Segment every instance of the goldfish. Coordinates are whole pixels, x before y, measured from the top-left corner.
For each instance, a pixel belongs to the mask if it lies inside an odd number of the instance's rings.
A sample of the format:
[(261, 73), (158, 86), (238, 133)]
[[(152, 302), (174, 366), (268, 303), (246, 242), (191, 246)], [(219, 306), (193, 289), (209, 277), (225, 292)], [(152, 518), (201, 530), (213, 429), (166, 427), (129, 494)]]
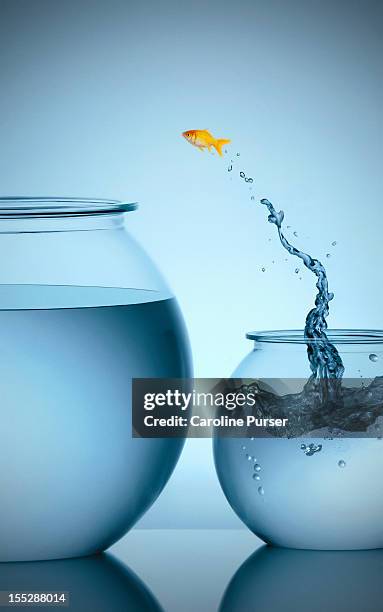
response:
[(215, 139), (212, 135), (208, 130), (189, 130), (182, 133), (182, 136), (191, 144), (203, 151), (206, 147), (210, 152), (213, 146), (221, 157), (222, 155), (222, 146), (226, 144), (232, 142), (228, 139)]

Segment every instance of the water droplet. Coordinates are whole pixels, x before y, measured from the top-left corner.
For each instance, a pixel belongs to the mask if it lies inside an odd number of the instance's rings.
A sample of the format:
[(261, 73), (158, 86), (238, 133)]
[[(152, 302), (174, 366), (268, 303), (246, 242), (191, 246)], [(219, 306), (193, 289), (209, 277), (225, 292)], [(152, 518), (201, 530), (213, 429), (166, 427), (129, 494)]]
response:
[(242, 446), (242, 450), (246, 450), (246, 446)]
[(369, 356), (370, 361), (375, 362), (379, 361), (378, 360), (378, 356), (376, 354), (372, 353)]
[(249, 177), (248, 180), (248, 182), (253, 183), (253, 178)]
[(298, 274), (299, 272), (299, 268), (295, 268), (295, 273)]
[(252, 195), (250, 199), (253, 200), (256, 198), (253, 196)]
[(242, 171), (239, 173), (241, 178), (245, 178), (245, 173)]
[(275, 264), (275, 260), (272, 260), (272, 264)]
[(331, 256), (330, 252), (329, 254), (328, 252), (326, 255), (326, 258), (330, 258)]
[(333, 245), (331, 246), (336, 246), (337, 244), (336, 240), (335, 242), (334, 240), (331, 244)]
[(259, 488), (258, 486), (258, 491), (259, 495), (263, 496), (264, 494), (264, 490), (262, 486), (260, 486)]
[(316, 453), (321, 451), (322, 449), (322, 445), (320, 444), (316, 445), (312, 443), (308, 445), (302, 444), (301, 446), (301, 450), (303, 450), (306, 456), (312, 456)]
[(346, 462), (344, 460), (340, 460), (339, 462), (338, 460), (338, 465), (341, 469), (342, 468), (346, 467)]
[(286, 226), (288, 230), (289, 229), (292, 227), (289, 225)]
[(255, 441), (253, 440), (256, 438), (252, 437), (250, 439), (251, 441)]
[(295, 231), (294, 230), (293, 235), (296, 237), (298, 237), (298, 233)]
[(253, 476), (252, 476), (254, 480), (259, 481), (260, 479), (260, 478), (259, 474), (255, 473), (254, 472)]
[(251, 461), (252, 460), (252, 456), (248, 454), (247, 453), (246, 457), (248, 461)]
[(265, 267), (263, 267), (261, 268), (262, 272), (265, 272), (266, 268), (265, 270)]
[(239, 151), (237, 154), (236, 152), (236, 156), (239, 157), (240, 155)]
[(254, 466), (254, 470), (257, 472), (261, 471), (261, 466), (259, 464), (255, 464)]
[(231, 164), (228, 168), (228, 172), (231, 172), (232, 170), (232, 166)]

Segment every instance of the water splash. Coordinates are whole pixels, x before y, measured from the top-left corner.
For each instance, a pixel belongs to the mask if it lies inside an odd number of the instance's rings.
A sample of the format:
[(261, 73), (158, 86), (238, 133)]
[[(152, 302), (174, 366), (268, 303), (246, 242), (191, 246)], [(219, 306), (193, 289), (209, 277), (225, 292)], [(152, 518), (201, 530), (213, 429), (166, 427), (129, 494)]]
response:
[[(306, 268), (316, 276), (316, 289), (315, 306), (308, 313), (305, 321), (304, 336), (307, 346), (308, 359), (312, 375), (305, 384), (302, 392), (281, 397), (263, 390), (254, 382), (258, 395), (257, 405), (251, 410), (243, 409), (244, 413), (256, 414), (260, 417), (287, 417), (289, 421), (286, 437), (298, 437), (310, 432), (325, 429), (332, 436), (335, 432), (366, 433), (371, 425), (383, 414), (383, 377), (377, 377), (366, 386), (362, 383), (361, 388), (347, 388), (343, 379), (344, 367), (337, 349), (330, 341), (326, 333), (329, 304), (335, 295), (329, 291), (326, 270), (320, 261), (299, 250), (287, 240), (282, 231), (284, 211), (277, 212), (270, 201), (265, 198), (260, 201), (269, 211), (268, 220), (277, 227), (280, 242), (289, 254), (301, 259)], [(307, 445), (305, 451), (309, 456), (321, 450), (320, 444), (313, 452), (313, 445)], [(370, 362), (375, 362), (380, 359), (374, 352), (369, 355)], [(331, 247), (337, 246), (337, 240), (332, 240)], [(242, 170), (240, 176), (246, 180), (246, 175)], [(293, 231), (294, 237), (298, 237), (298, 231)], [(268, 433), (279, 436), (275, 430)], [(299, 274), (298, 266), (294, 271)], [(328, 252), (325, 257), (332, 256)], [(251, 194), (252, 201), (256, 198)], [(292, 229), (289, 224), (286, 229)], [(267, 269), (262, 267), (263, 273)]]
[(329, 340), (326, 334), (327, 324), (326, 319), (329, 313), (329, 303), (335, 295), (328, 290), (328, 282), (325, 269), (320, 261), (301, 251), (288, 242), (282, 231), (282, 226), (284, 218), (284, 211), (277, 212), (268, 199), (262, 199), (261, 204), (265, 205), (269, 212), (268, 221), (277, 227), (281, 244), (290, 254), (302, 260), (304, 264), (317, 278), (316, 286), (318, 291), (315, 300), (315, 307), (307, 314), (304, 332), (304, 336), (307, 343), (307, 352), (313, 378), (342, 378), (344, 371), (344, 367), (340, 356), (336, 348)]

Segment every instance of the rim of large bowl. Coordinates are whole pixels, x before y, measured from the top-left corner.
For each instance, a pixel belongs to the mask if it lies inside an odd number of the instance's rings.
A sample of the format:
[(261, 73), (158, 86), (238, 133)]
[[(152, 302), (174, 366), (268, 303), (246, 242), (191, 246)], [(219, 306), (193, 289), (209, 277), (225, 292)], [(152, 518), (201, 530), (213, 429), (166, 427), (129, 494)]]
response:
[[(369, 329), (327, 329), (326, 333), (328, 340), (334, 344), (379, 344), (383, 343), (383, 330)], [(310, 344), (314, 344), (322, 340), (315, 338), (313, 339), (305, 338), (303, 330), (295, 330), (273, 330), (255, 331), (247, 333), (246, 337), (257, 342), (270, 343)]]
[(11, 196), (0, 197), (0, 217), (37, 216), (60, 215), (87, 215), (102, 214), (123, 213), (135, 210), (139, 205), (135, 202), (129, 202), (110, 199), (89, 198), (67, 197), (49, 197)]

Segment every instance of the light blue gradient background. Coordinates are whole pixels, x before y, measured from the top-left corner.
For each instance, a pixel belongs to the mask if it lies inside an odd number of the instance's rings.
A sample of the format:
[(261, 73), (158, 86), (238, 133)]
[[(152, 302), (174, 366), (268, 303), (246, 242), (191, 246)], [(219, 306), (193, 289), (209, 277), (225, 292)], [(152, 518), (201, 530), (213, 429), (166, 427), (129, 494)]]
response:
[[(383, 126), (382, 121), (382, 3), (375, 1), (260, 0), (175, 2), (104, 0), (0, 0), (0, 194), (103, 196), (140, 201), (140, 211), (129, 214), (128, 225), (165, 273), (182, 307), (191, 337), (196, 376), (228, 376), (251, 346), (243, 336), (249, 329), (301, 327), (314, 296), (314, 279), (307, 273), (294, 275), (295, 261), (286, 263), (264, 208), (251, 203), (247, 186), (227, 173), (227, 161), (192, 148), (179, 135), (185, 129), (208, 128), (218, 137), (231, 137), (230, 155), (240, 151), (241, 168), (255, 178), (254, 196), (266, 196), (286, 212), (286, 223), (298, 232), (297, 245), (318, 257), (333, 253), (326, 261), (331, 288), (336, 292), (328, 324), (335, 327), (382, 327), (381, 255)], [(140, 524), (147, 527), (216, 527), (241, 525), (223, 498), (214, 471), (209, 440), (190, 440), (168, 487)]]

